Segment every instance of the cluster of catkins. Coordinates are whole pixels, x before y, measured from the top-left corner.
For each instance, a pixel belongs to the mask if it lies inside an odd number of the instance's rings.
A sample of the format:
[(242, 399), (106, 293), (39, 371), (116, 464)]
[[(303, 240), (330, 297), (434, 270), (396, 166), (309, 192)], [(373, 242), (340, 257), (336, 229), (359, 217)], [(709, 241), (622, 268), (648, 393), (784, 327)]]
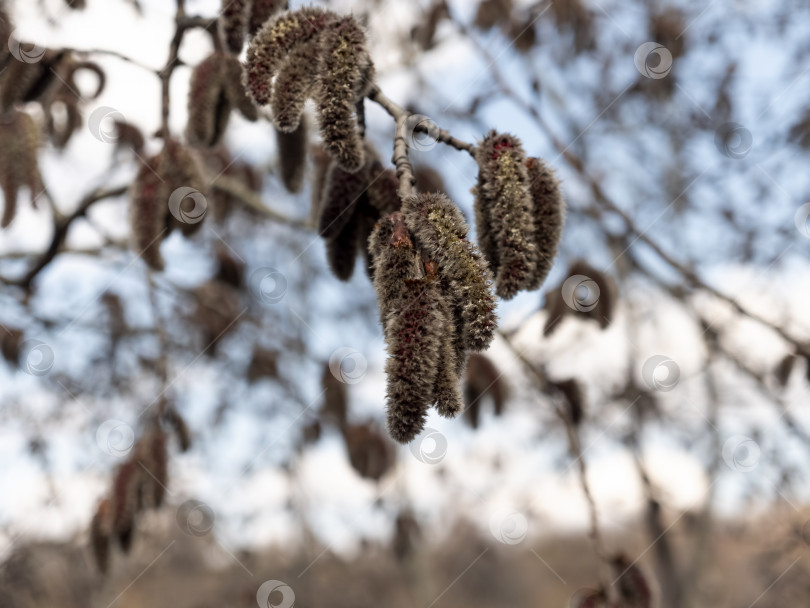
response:
[[(14, 27), (2, 5), (0, 6), (0, 69), (0, 147), (0, 188), (3, 192), (4, 206), (0, 227), (7, 227), (15, 219), (19, 189), (24, 186), (29, 189), (32, 203), (45, 191), (38, 164), (38, 150), (41, 143), (40, 128), (30, 115), (17, 108), (23, 104), (35, 102), (40, 105), (45, 116), (45, 131), (57, 149), (63, 149), (83, 121), (79, 106), (81, 100), (74, 76), (80, 70), (89, 70), (99, 78), (96, 90), (89, 98), (93, 99), (101, 93), (105, 82), (104, 73), (96, 63), (77, 60), (68, 51), (36, 48), (27, 52), (28, 44), (13, 40)], [(60, 106), (63, 110), (64, 118), (56, 111)], [(26, 53), (34, 53), (36, 57), (29, 57)]]
[[(131, 188), (130, 222), (133, 245), (136, 251), (150, 267), (156, 270), (163, 270), (164, 263), (160, 250), (160, 244), (174, 228), (180, 228), (186, 237), (199, 229), (206, 206), (204, 198), (194, 198), (194, 192), (203, 192), (205, 186), (198, 161), (189, 148), (176, 139), (168, 138), (160, 152), (142, 161), (138, 172)], [(189, 189), (186, 196), (182, 196), (182, 188)]]
[(535, 290), (541, 286), (552, 266), (560, 238), (564, 219), (564, 205), (556, 178), (541, 159), (527, 158), (519, 140), (513, 136), (491, 131), (478, 146), (475, 156), (479, 167), (478, 183), (475, 189), (475, 210), (478, 242), (494, 276), (497, 293), (503, 299), (512, 299), (520, 290)]
[[(108, 570), (110, 549), (114, 538), (124, 553), (129, 552), (135, 530), (137, 515), (146, 509), (160, 507), (163, 503), (168, 483), (168, 436), (159, 422), (155, 421), (133, 446), (130, 457), (116, 469), (108, 496), (100, 501), (91, 523), (90, 534), (94, 557), (99, 570), (103, 573)], [(183, 418), (173, 409), (169, 409), (163, 417), (176, 436), (181, 450), (185, 451), (190, 447), (191, 435)]]
[(490, 133), (476, 150), (480, 171), (475, 202), (481, 253), (468, 238), (469, 229), (458, 207), (441, 192), (422, 193), (399, 198), (399, 181), (393, 169), (385, 169), (368, 146), (362, 169), (349, 173), (333, 160), (322, 180), (322, 194), (319, 200), (319, 233), (325, 240), (329, 265), (337, 277), (345, 281), (352, 275), (358, 253), (363, 253), (376, 290), (389, 357), (386, 366), (389, 433), (400, 442), (410, 441), (422, 430), (431, 404), (442, 416), (453, 417), (465, 408), (459, 388), (469, 353), (488, 349), (496, 328), (494, 284), (500, 297), (511, 298), (520, 290), (538, 289), (549, 271), (559, 243), (564, 216), (564, 204), (556, 178), (540, 159), (527, 159), (516, 137)]
[(357, 106), (372, 86), (374, 67), (366, 48), (365, 32), (352, 16), (344, 16), (316, 7), (306, 7), (295, 11), (288, 11), (268, 20), (254, 36), (248, 48), (244, 74), (245, 87), (258, 106), (270, 106), (274, 125), (280, 133), (294, 134), (300, 150), (304, 149), (305, 134), (301, 126), (305, 102), (312, 97), (317, 108), (324, 148), (343, 170), (352, 173), (359, 171), (367, 164), (361, 128), (358, 124)]

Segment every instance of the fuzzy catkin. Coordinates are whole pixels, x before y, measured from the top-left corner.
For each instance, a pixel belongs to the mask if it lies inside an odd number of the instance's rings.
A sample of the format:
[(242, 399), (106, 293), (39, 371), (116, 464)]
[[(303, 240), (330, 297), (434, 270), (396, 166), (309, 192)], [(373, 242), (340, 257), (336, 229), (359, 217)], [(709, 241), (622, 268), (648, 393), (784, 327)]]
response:
[(258, 106), (264, 106), (270, 101), (271, 91), (271, 82), (283, 60), (295, 46), (306, 43), (319, 35), (331, 18), (331, 14), (317, 7), (305, 7), (299, 10), (283, 13), (265, 23), (257, 33), (248, 48), (243, 78), (246, 87)]
[(167, 233), (166, 224), (166, 205), (162, 195), (165, 191), (162, 181), (157, 171), (160, 160), (158, 155), (142, 163), (131, 188), (130, 221), (130, 228), (131, 236), (136, 253), (141, 257), (147, 265), (156, 270), (164, 269), (164, 263), (160, 250), (160, 244)]
[(328, 172), (324, 189), (318, 228), (320, 236), (327, 239), (332, 238), (339, 233), (350, 219), (358, 202), (364, 194), (367, 186), (367, 174), (364, 170), (351, 173), (343, 169), (337, 162), (333, 162)]
[(495, 311), (496, 302), (491, 289), (491, 278), (487, 264), (475, 247), (467, 238), (468, 227), (460, 211), (445, 195), (438, 193), (409, 195), (403, 201), (402, 211), (405, 222), (429, 257), (438, 264), (440, 278), (446, 279), (451, 295), (451, 304), (460, 306), (463, 323), (464, 344), (467, 350), (480, 351), (486, 349), (492, 341), (497, 323)]
[(295, 48), (283, 62), (273, 84), (270, 105), (274, 124), (278, 130), (286, 132), (294, 131), (300, 123), (306, 100), (311, 97), (316, 87), (318, 74), (322, 68), (322, 56), (320, 47), (315, 40)]
[(35, 204), (36, 198), (44, 189), (38, 163), (39, 129), (31, 116), (24, 112), (13, 110), (0, 118), (0, 186), (4, 195), (4, 210), (0, 225), (3, 229), (12, 223), (16, 215), (17, 203), (19, 189), (24, 185), (29, 188), (32, 205)]
[(401, 443), (406, 443), (414, 439), (424, 427), (429, 406), (433, 401), (437, 370), (436, 364), (444, 330), (442, 318), (437, 303), (441, 295), (438, 288), (438, 282), (432, 278), (405, 280), (401, 285), (400, 292), (386, 318), (385, 332), (388, 354), (385, 369), (387, 377), (387, 427), (392, 438)]
[(477, 149), (476, 157), (479, 167), (479, 181), (476, 191), (475, 205), (479, 242), (495, 276), (496, 289), (499, 296), (507, 300), (513, 298), (518, 291), (527, 287), (535, 273), (536, 255), (536, 246), (534, 242), (534, 230), (533, 208), (523, 148), (519, 140), (511, 135), (498, 133), (493, 130), (488, 133)]
[(447, 418), (455, 418), (464, 408), (463, 400), (460, 391), (459, 364), (457, 360), (458, 355), (454, 343), (454, 321), (450, 305), (443, 293), (438, 293), (437, 305), (441, 319), (443, 330), (439, 350), (439, 357), (437, 361), (437, 374), (434, 389), (435, 408), (440, 415)]
[(536, 258), (535, 271), (527, 286), (528, 290), (538, 289), (544, 282), (552, 266), (557, 253), (563, 229), (565, 212), (565, 202), (560, 189), (559, 182), (550, 167), (540, 159), (530, 157), (526, 162), (533, 207), (534, 227), (535, 231), (534, 240), (536, 247)]
[(324, 32), (322, 40), (323, 66), (319, 74), (319, 85), (315, 100), (320, 116), (321, 133), (326, 149), (346, 171), (353, 172), (359, 170), (365, 162), (364, 149), (355, 114), (355, 106), (358, 100), (363, 97), (371, 83), (373, 68), (365, 46), (365, 34), (353, 17), (344, 17), (331, 24), (328, 30)]
[[(169, 212), (168, 203), (173, 192), (179, 188), (186, 187), (191, 188), (201, 193), (206, 189), (199, 166), (197, 161), (188, 148), (176, 139), (167, 139), (160, 155), (161, 160), (158, 171), (162, 179), (166, 194), (162, 203), (166, 212), (165, 218), (169, 229), (179, 228), (186, 237), (194, 233), (202, 226), (202, 218), (197, 221), (181, 221)], [(207, 212), (207, 207), (198, 211), (203, 213)], [(181, 211), (186, 201), (181, 202)]]
[(214, 52), (194, 67), (191, 74), (188, 101), (188, 117), (186, 129), (186, 137), (191, 145), (213, 146), (219, 141), (226, 128), (231, 109), (231, 104), (223, 89), (224, 75), (223, 52)]
[(232, 55), (223, 54), (222, 58), (223, 68), (222, 66), (223, 76), (222, 85), (226, 96), (231, 106), (237, 110), (248, 121), (255, 122), (259, 116), (259, 112), (251, 97), (248, 94), (242, 82), (242, 68), (241, 64), (236, 56)]
[(0, 76), (0, 110), (5, 111), (13, 108), (14, 104), (41, 100), (48, 95), (53, 88), (58, 85), (57, 72), (60, 64), (67, 55), (66, 51), (55, 51), (48, 48), (39, 60), (31, 63), (20, 61), (12, 57), (7, 59), (5, 69)]
[(302, 188), (306, 165), (307, 135), (307, 124), (303, 120), (293, 132), (282, 132), (276, 128), (276, 137), (278, 149), (280, 171), (282, 182), (289, 193), (296, 193)]
[(357, 252), (358, 225), (355, 220), (356, 209), (352, 208), (348, 213), (348, 219), (339, 232), (332, 237), (326, 240), (327, 261), (332, 272), (340, 281), (348, 281), (353, 276)]
[(230, 52), (237, 55), (241, 52), (244, 42), (248, 23), (250, 6), (251, 0), (222, 0), (222, 5), (218, 20), (222, 37), (227, 47)]
[(368, 241), (368, 247), (372, 257), (374, 284), (383, 327), (393, 305), (400, 293), (402, 284), (406, 280), (421, 278), (423, 274), (420, 257), (414, 246), (414, 240), (400, 213), (393, 213), (378, 221)]
[(107, 572), (109, 564), (110, 538), (112, 533), (111, 510), (109, 499), (103, 499), (98, 505), (97, 510), (92, 519), (90, 529), (90, 537), (93, 554), (97, 566), (102, 575)]
[(399, 181), (394, 170), (389, 168), (383, 168), (382, 163), (375, 161), (371, 165), (369, 172), (368, 198), (371, 205), (379, 211), (383, 215), (397, 211), (401, 208), (401, 200), (398, 193)]

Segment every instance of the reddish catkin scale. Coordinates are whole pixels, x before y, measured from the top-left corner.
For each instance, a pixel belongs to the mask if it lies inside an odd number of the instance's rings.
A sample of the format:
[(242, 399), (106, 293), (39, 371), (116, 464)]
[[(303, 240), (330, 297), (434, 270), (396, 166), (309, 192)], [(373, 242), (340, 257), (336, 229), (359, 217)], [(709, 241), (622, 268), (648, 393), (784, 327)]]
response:
[(295, 193), (301, 190), (306, 167), (307, 141), (308, 134), (306, 121), (301, 121), (296, 130), (289, 132), (282, 132), (276, 128), (276, 137), (278, 149), (280, 174), (283, 183), (288, 192)]
[(441, 296), (437, 281), (433, 278), (404, 280), (401, 285), (400, 294), (392, 304), (384, 324), (388, 355), (385, 368), (387, 379), (387, 427), (392, 438), (401, 443), (406, 443), (414, 439), (424, 427), (429, 405), (433, 402), (437, 371), (437, 362), (444, 333), (444, 321), (437, 304)]
[(285, 12), (266, 22), (257, 33), (248, 48), (243, 77), (245, 86), (257, 105), (262, 106), (269, 103), (271, 95), (271, 82), (281, 64), (292, 49), (298, 45), (307, 43), (320, 35), (327, 23), (333, 18), (333, 14), (316, 7), (306, 7), (295, 11)]
[(347, 172), (358, 171), (363, 165), (365, 160), (362, 138), (358, 129), (355, 111), (356, 102), (364, 96), (370, 84), (373, 71), (371, 61), (365, 48), (365, 34), (353, 17), (343, 17), (332, 24), (322, 37), (323, 64), (319, 76), (319, 89), (315, 98), (320, 116), (322, 137), (327, 150)]
[(565, 202), (560, 189), (559, 182), (551, 169), (542, 160), (535, 158), (529, 158), (526, 162), (530, 189), (533, 205), (533, 213), (535, 233), (534, 240), (536, 247), (536, 256), (535, 271), (526, 288), (530, 290), (538, 289), (545, 280), (552, 266), (558, 250), (564, 224), (565, 212)]
[(444, 194), (430, 193), (408, 196), (403, 201), (402, 211), (405, 222), (429, 257), (438, 263), (440, 277), (447, 282), (451, 297), (451, 304), (460, 307), (463, 321), (464, 344), (467, 350), (480, 351), (486, 349), (492, 341), (497, 323), (495, 312), (496, 301), (491, 289), (491, 280), (487, 263), (467, 237), (468, 227), (458, 208)]
[(162, 270), (165, 265), (160, 251), (160, 244), (168, 232), (166, 225), (166, 204), (164, 183), (157, 171), (160, 160), (159, 155), (142, 163), (131, 189), (130, 197), (131, 201), (129, 214), (131, 238), (137, 255), (141, 256), (147, 265), (156, 270)]
[(498, 133), (493, 130), (489, 132), (477, 148), (476, 159), (479, 166), (479, 179), (476, 191), (475, 207), (477, 228), (482, 250), (495, 276), (497, 294), (504, 299), (512, 299), (520, 289), (526, 289), (535, 273), (536, 254), (533, 208), (523, 148), (519, 140), (511, 135)]
[(242, 49), (247, 31), (250, 6), (250, 0), (222, 0), (222, 5), (218, 20), (221, 34), (224, 41), (229, 51), (238, 55)]

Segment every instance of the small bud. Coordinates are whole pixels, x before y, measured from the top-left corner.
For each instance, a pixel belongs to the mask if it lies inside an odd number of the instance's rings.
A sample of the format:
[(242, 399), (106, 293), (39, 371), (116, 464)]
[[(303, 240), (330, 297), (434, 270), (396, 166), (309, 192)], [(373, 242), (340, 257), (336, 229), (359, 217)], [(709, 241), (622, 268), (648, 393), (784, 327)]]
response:
[(218, 20), (222, 37), (227, 47), (232, 53), (237, 55), (241, 52), (244, 42), (248, 23), (250, 6), (250, 0), (222, 0), (222, 5)]
[(288, 192), (293, 193), (297, 192), (302, 188), (306, 164), (306, 155), (308, 139), (308, 133), (306, 121), (301, 121), (296, 129), (291, 132), (283, 132), (277, 129), (276, 133), (281, 179)]
[(534, 223), (529, 182), (522, 145), (514, 136), (496, 133), (493, 129), (476, 149), (476, 160), (479, 166), (479, 174), (475, 203), (476, 221), (479, 243), (494, 275), (498, 295), (504, 299), (511, 299), (521, 290), (526, 288), (535, 272), (536, 248), (534, 241)]
[(464, 341), (466, 349), (476, 351), (485, 350), (493, 339), (497, 321), (494, 311), (496, 304), (491, 288), (491, 280), (487, 263), (467, 237), (468, 227), (460, 211), (444, 194), (428, 194), (412, 195), (403, 200), (402, 212), (406, 224), (430, 258), (438, 263), (441, 278), (447, 281), (451, 296), (451, 305), (459, 306), (464, 324)]

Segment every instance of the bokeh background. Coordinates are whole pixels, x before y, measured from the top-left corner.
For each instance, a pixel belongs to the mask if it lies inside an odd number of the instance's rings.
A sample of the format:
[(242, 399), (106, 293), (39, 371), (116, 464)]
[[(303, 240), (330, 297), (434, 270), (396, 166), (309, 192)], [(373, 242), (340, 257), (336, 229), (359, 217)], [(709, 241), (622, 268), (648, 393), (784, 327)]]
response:
[[(45, 188), (21, 199), (17, 217), (0, 235), (0, 561), (0, 606), (292, 606), (336, 606), (586, 605), (587, 589), (618, 588), (639, 576), (662, 608), (803, 605), (810, 595), (808, 450), (810, 175), (806, 170), (810, 140), (810, 5), (749, 0), (677, 1), (545, 0), (345, 0), (316, 3), (364, 22), (379, 86), (392, 100), (472, 143), (492, 128), (514, 134), (556, 170), (569, 208), (560, 252), (544, 288), (499, 304), (501, 332), (488, 352), (472, 361), (465, 383), (467, 410), (457, 421), (431, 416), (427, 430), (409, 446), (397, 446), (384, 434), (385, 350), (372, 286), (360, 265), (348, 284), (332, 277), (312, 221), (313, 184), (292, 195), (281, 184), (276, 136), (270, 121), (232, 117), (221, 149), (200, 156), (210, 177), (205, 222), (190, 239), (176, 231), (161, 245), (166, 270), (150, 272), (129, 244), (128, 190), (143, 157), (158, 152), (162, 100), (159, 76), (176, 30), (177, 4), (155, 0), (4, 0), (10, 23), (10, 61), (37, 59), (39, 50), (63, 50), (104, 70), (107, 87), (94, 98), (95, 74), (77, 71), (75, 105), (82, 119), (63, 147), (52, 134), (68, 121), (67, 106), (37, 102), (20, 105), (43, 130), (38, 156)], [(88, 532), (95, 511), (147, 429), (156, 407), (182, 416), (192, 439), (187, 451), (171, 436), (165, 505), (140, 514), (129, 553), (113, 548), (107, 574), (97, 572)], [(410, 154), (423, 180), (436, 180), (470, 218), (477, 167), (469, 156), (417, 132)], [(186, 125), (190, 69), (212, 51), (211, 36), (200, 27), (185, 31), (170, 83), (169, 129), (181, 137)], [(376, 104), (366, 101), (367, 136), (384, 160), (391, 155), (394, 123)], [(217, 0), (185, 0), (184, 15), (210, 24), (222, 11)], [(145, 138), (143, 150), (132, 149), (115, 121), (136, 125)], [(248, 197), (233, 194), (234, 183), (249, 187)]]

